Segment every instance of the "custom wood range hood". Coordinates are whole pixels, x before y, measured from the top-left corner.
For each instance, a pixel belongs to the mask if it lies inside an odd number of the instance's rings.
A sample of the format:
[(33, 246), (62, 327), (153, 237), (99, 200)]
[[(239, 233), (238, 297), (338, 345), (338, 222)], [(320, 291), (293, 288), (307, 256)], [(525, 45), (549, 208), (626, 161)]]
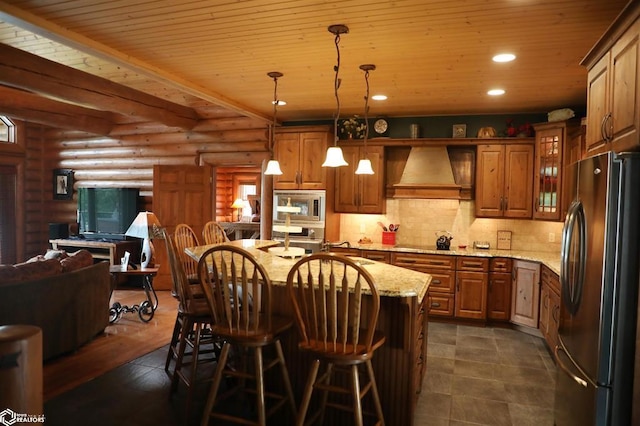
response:
[(442, 146), (415, 146), (395, 149), (388, 155), (391, 166), (387, 168), (388, 176), (386, 190), (387, 198), (406, 199), (472, 199), (474, 177), (475, 149), (467, 147), (462, 148)]

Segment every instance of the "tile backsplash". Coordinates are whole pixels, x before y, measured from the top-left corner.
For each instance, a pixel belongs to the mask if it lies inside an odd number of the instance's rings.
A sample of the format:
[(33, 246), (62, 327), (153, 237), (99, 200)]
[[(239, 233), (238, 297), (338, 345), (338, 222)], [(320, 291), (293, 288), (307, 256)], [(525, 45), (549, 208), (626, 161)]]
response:
[(396, 236), (396, 245), (408, 245), (435, 246), (436, 235), (443, 231), (448, 231), (453, 235), (452, 246), (465, 245), (471, 247), (474, 241), (488, 241), (493, 249), (497, 245), (497, 231), (507, 230), (512, 232), (511, 250), (527, 250), (543, 252), (559, 252), (563, 222), (556, 222), (525, 220), (476, 218), (474, 212), (474, 201), (419, 199), (388, 199), (386, 209), (386, 215), (342, 214), (340, 221), (340, 239), (356, 242), (363, 237), (368, 237), (375, 243), (382, 243), (382, 230), (376, 222), (380, 221), (387, 226), (391, 223), (401, 224)]

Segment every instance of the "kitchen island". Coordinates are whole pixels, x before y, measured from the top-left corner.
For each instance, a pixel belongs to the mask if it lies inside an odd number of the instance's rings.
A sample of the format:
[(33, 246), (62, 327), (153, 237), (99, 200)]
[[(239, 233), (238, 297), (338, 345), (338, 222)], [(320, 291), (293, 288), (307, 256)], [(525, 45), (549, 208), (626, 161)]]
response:
[[(361, 263), (372, 275), (376, 282), (380, 297), (380, 311), (377, 329), (384, 333), (386, 341), (372, 360), (386, 424), (393, 425), (412, 425), (417, 401), (426, 369), (427, 318), (425, 304), (427, 300), (426, 295), (432, 277), (428, 274), (365, 259)], [(280, 243), (267, 240), (240, 240), (229, 243), (244, 248), (251, 252), (265, 268), (273, 284), (273, 308), (275, 313), (293, 317), (286, 287), (287, 274), (296, 260), (275, 256), (265, 250)], [(308, 354), (297, 351), (297, 338), (295, 330), (281, 339), (295, 395), (301, 395), (310, 365)], [(193, 259), (198, 259), (211, 245), (185, 249)], [(331, 424), (351, 424), (352, 418), (341, 413), (342, 416), (329, 419)], [(365, 411), (369, 408), (365, 403)]]

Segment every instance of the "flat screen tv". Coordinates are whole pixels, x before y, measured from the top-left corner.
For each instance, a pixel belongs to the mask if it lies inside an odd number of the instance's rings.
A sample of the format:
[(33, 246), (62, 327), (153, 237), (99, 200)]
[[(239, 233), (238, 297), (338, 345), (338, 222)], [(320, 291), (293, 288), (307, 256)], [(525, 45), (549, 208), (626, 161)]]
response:
[(139, 189), (135, 188), (87, 188), (81, 187), (78, 191), (78, 210), (79, 230), (80, 234), (89, 239), (124, 239), (124, 234), (138, 213), (138, 201)]

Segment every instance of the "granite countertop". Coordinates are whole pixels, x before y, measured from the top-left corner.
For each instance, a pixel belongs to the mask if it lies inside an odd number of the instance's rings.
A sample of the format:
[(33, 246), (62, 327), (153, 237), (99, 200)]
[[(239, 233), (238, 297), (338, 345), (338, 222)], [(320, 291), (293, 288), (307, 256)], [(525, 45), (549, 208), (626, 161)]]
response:
[(370, 244), (352, 244), (351, 248), (365, 250), (389, 251), (394, 252), (435, 254), (442, 255), (465, 256), (492, 257), (506, 257), (523, 260), (539, 262), (544, 264), (557, 274), (560, 274), (560, 253), (518, 250), (478, 249), (470, 248), (462, 249), (458, 249), (454, 246), (452, 250), (437, 250), (435, 246), (391, 245), (386, 245), (378, 243)]
[[(381, 296), (394, 297), (412, 297), (417, 296), (418, 300), (422, 300), (426, 294), (431, 280), (430, 274), (420, 272), (362, 258), (352, 258), (360, 263), (372, 275), (376, 283), (378, 291)], [(274, 285), (286, 285), (287, 275), (297, 259), (284, 258), (267, 252), (261, 249), (277, 246), (280, 242), (268, 240), (237, 240), (225, 243), (245, 248), (250, 251), (265, 268), (271, 280)], [(205, 251), (214, 245), (204, 245), (185, 249), (186, 253), (197, 261)]]

